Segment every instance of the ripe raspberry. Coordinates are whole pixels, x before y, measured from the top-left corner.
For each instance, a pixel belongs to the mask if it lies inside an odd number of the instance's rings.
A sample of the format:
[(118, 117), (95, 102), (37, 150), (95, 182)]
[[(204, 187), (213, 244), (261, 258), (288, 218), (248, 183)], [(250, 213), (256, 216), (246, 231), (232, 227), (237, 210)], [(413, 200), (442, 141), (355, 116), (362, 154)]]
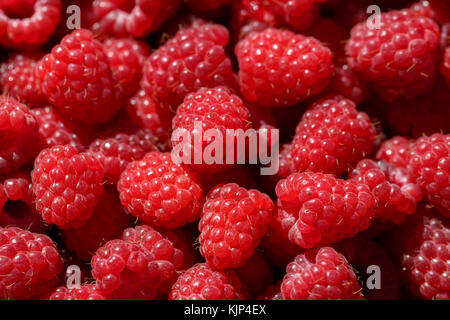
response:
[(446, 80), (449, 87), (450, 85), (450, 47), (447, 47), (444, 54), (444, 58), (441, 67), (441, 73)]
[(409, 164), (408, 168), (414, 177), (431, 204), (435, 206), (444, 217), (450, 217), (450, 134), (445, 135), (437, 133), (430, 136), (425, 136), (418, 139), (413, 146), (409, 154)]
[(129, 0), (94, 0), (92, 5), (95, 15), (100, 19), (97, 23), (93, 25), (93, 29), (102, 34), (108, 34), (117, 37), (144, 37), (148, 35), (152, 32), (157, 31), (160, 27), (177, 9), (181, 0), (170, 0), (166, 1), (156, 0), (139, 1)]
[(331, 81), (330, 86), (327, 91), (332, 94), (342, 95), (342, 96), (351, 100), (355, 102), (355, 104), (359, 104), (367, 100), (369, 93), (369, 89), (367, 84), (365, 80), (360, 77), (355, 71), (345, 64), (340, 67), (335, 67), (335, 73)]
[(295, 34), (287, 30), (267, 29), (261, 32), (253, 32), (237, 44), (235, 51), (239, 64), (239, 78), (242, 94), (249, 101), (254, 102), (263, 107), (272, 107), (291, 106), (321, 92), (328, 84), (333, 72), (332, 55), (331, 51), (319, 43), (316, 39), (306, 37), (300, 34)]
[(362, 290), (351, 267), (343, 256), (330, 247), (323, 247), (319, 249), (305, 251), (305, 254), (298, 255), (293, 262), (288, 265), (286, 269), (286, 274), (281, 285), (281, 292), (284, 299), (289, 300), (363, 300)]
[(302, 172), (307, 170), (315, 172), (329, 173), (338, 176), (348, 171), (360, 160), (367, 156), (373, 150), (376, 131), (367, 114), (357, 111), (355, 105), (351, 100), (345, 99), (340, 100), (332, 99), (327, 99), (316, 103), (305, 113), (297, 127), (295, 136), (290, 149), (293, 164), (293, 168), (297, 171)]
[(446, 0), (428, 0), (424, 1), (420, 1), (411, 5), (410, 9), (416, 14), (421, 16), (430, 18), (435, 20), (441, 24), (446, 24), (444, 23), (450, 22), (450, 3)]
[(34, 71), (36, 63), (42, 58), (42, 54), (36, 53), (34, 54), (17, 54), (13, 56), (7, 61), (0, 65), (0, 91), (26, 104), (32, 107), (38, 106), (44, 103), (45, 99), (38, 87), (36, 76)]
[(0, 274), (0, 299), (8, 300), (13, 299), (26, 299), (35, 298), (53, 289), (58, 282), (57, 278), (62, 270), (63, 262), (55, 246), (52, 242), (50, 238), (45, 235), (33, 233), (14, 227), (4, 228), (0, 227), (0, 259), (1, 263)]
[(61, 18), (61, 10), (62, 8), (60, 0), (30, 0), (26, 1), (15, 1), (9, 5), (7, 4), (0, 4), (0, 44), (4, 46), (15, 48), (31, 48), (38, 47), (47, 42), (57, 26)]
[(41, 145), (47, 148), (60, 145), (70, 144), (79, 151), (84, 150), (88, 139), (82, 127), (76, 126), (73, 122), (69, 121), (61, 116), (58, 110), (50, 106), (47, 106), (43, 108), (32, 109), (31, 112), (35, 117), (39, 126), (38, 130), (38, 134), (41, 141)]
[(51, 53), (46, 55), (38, 64), (36, 70), (39, 84), (43, 93), (52, 104), (59, 108), (61, 112), (81, 122), (89, 124), (96, 124), (108, 122), (120, 108), (120, 100), (122, 93), (112, 74), (107, 57), (100, 42), (94, 39), (90, 31), (82, 29), (73, 32), (62, 39), (61, 43), (52, 48)]
[(38, 151), (37, 130), (38, 128), (36, 120), (27, 107), (14, 99), (0, 94), (0, 174), (6, 173), (33, 159)]
[(129, 96), (133, 95), (138, 87), (142, 76), (142, 71), (146, 58), (150, 55), (151, 49), (146, 42), (139, 41), (132, 39), (119, 39), (111, 38), (104, 41), (103, 46), (107, 57), (108, 57), (112, 72), (114, 77), (122, 88), (124, 95)]
[(94, 207), (92, 216), (79, 228), (75, 229), (64, 230), (62, 234), (64, 242), (68, 249), (72, 251), (83, 261), (89, 261), (97, 250), (108, 241), (115, 239), (120, 238), (122, 231), (132, 223), (130, 215), (124, 211), (119, 200), (118, 193), (115, 189), (109, 187), (105, 189), (97, 205)]
[(400, 136), (396, 136), (384, 142), (383, 143), (377, 153), (376, 158), (380, 160), (384, 160), (389, 163), (397, 167), (406, 168), (408, 163), (408, 154), (414, 142), (405, 138)]
[(147, 153), (151, 151), (158, 151), (160, 142), (158, 137), (150, 131), (145, 129), (142, 129), (133, 134), (120, 133), (105, 139), (98, 139), (92, 142), (88, 150), (99, 160), (105, 171), (105, 180), (112, 183), (117, 183), (121, 173), (122, 173), (130, 162), (142, 159), (145, 155)]
[(198, 219), (201, 208), (204, 200), (203, 191), (194, 174), (186, 168), (178, 165), (172, 161), (170, 153), (150, 152), (144, 158), (139, 161), (135, 161), (130, 163), (122, 174), (117, 186), (120, 193), (120, 199), (124, 207), (133, 215), (142, 221), (154, 225), (169, 228), (175, 228)]
[(274, 282), (274, 270), (271, 266), (266, 259), (263, 254), (256, 251), (251, 258), (247, 261), (245, 265), (240, 268), (236, 270), (236, 272), (240, 280), (244, 283), (250, 294), (254, 297), (258, 297), (264, 290), (268, 286)]
[(203, 214), (199, 223), (199, 229), (201, 233), (199, 238), (201, 254), (211, 266), (220, 269), (237, 268), (243, 266), (246, 262), (253, 254), (261, 239), (266, 233), (273, 214), (273, 202), (268, 196), (254, 189), (248, 190), (231, 183), (232, 184), (220, 185), (210, 191), (203, 207)]
[(412, 97), (431, 89), (434, 83), (436, 70), (434, 55), (439, 44), (439, 26), (431, 19), (415, 15), (408, 10), (381, 13), (379, 28), (369, 29), (366, 22), (359, 23), (352, 29), (350, 38), (346, 46), (346, 51), (349, 65), (367, 79), (373, 82), (380, 95), (386, 99), (391, 101), (395, 100), (400, 96)]
[(276, 193), (278, 197), (278, 217), (281, 222), (282, 229), (288, 236), (290, 241), (304, 248), (310, 248), (321, 245), (325, 245), (355, 236), (359, 232), (368, 228), (374, 215), (374, 198), (368, 186), (353, 180), (342, 180), (326, 174), (305, 172), (292, 174), (278, 183), (276, 187)]
[(374, 273), (368, 272), (368, 266), (378, 266), (380, 273), (380, 288), (370, 289), (363, 285), (363, 293), (365, 298), (369, 300), (397, 300), (400, 296), (400, 280), (394, 263), (392, 262), (382, 246), (375, 242), (361, 237), (356, 237), (336, 244), (335, 249), (344, 255), (353, 268), (356, 268), (356, 275), (362, 278), (362, 283), (367, 283), (367, 277)]
[(35, 209), (34, 201), (34, 197), (30, 175), (25, 173), (19, 172), (19, 173), (4, 180), (0, 185), (0, 226), (15, 226), (33, 232), (43, 233), (47, 229), (41, 217)]
[[(215, 172), (222, 171), (236, 163), (243, 155), (241, 153), (246, 151), (239, 147), (237, 139), (232, 140), (233, 144), (227, 143), (227, 130), (243, 130), (243, 134), (247, 130), (251, 128), (251, 116), (249, 111), (244, 105), (242, 100), (228, 89), (224, 87), (220, 87), (213, 89), (203, 88), (186, 96), (183, 103), (178, 108), (172, 123), (172, 128), (176, 137), (172, 136), (173, 151), (178, 155), (182, 164), (188, 164), (197, 171), (204, 172)], [(222, 149), (222, 157), (218, 154), (207, 153), (208, 145), (218, 136), (223, 137), (223, 143), (217, 147)], [(227, 160), (230, 156), (230, 152), (235, 156), (231, 165)], [(198, 149), (196, 141), (203, 141), (202, 150)], [(201, 156), (201, 164), (197, 159), (199, 153)], [(207, 163), (213, 159), (214, 163)], [(223, 164), (217, 163), (219, 160)], [(205, 158), (209, 156), (211, 159)]]
[(172, 280), (175, 276), (175, 269), (183, 264), (183, 256), (181, 251), (173, 247), (171, 242), (163, 238), (160, 233), (147, 226), (142, 226), (134, 228), (129, 228), (124, 231), (121, 241), (117, 239), (108, 242), (102, 247), (98, 249), (91, 261), (93, 277), (97, 280), (97, 285), (102, 291), (111, 296), (113, 300), (122, 299), (153, 299), (159, 294), (164, 285)]
[(225, 271), (217, 271), (212, 268), (206, 263), (198, 264), (189, 269), (184, 273), (180, 275), (178, 279), (173, 286), (169, 298), (171, 300), (241, 300), (245, 299), (245, 294), (240, 281), (235, 272), (231, 270)]
[(108, 297), (94, 284), (86, 284), (79, 287), (80, 288), (75, 288), (69, 289), (66, 287), (58, 287), (50, 296), (49, 300), (108, 300)]
[(221, 85), (234, 85), (235, 80), (233, 76), (231, 61), (226, 55), (224, 49), (230, 39), (227, 29), (220, 25), (210, 24), (203, 25), (179, 30), (176, 35), (150, 55), (146, 63), (143, 80), (143, 87), (148, 94), (158, 102), (163, 102), (174, 109), (182, 102), (186, 94), (193, 92), (203, 87), (213, 87)]
[(450, 243), (450, 227), (447, 221), (436, 218), (431, 210), (423, 207), (414, 215), (392, 233), (391, 243), (395, 244), (396, 249), (395, 255), (401, 265), (401, 275), (404, 282), (410, 289), (415, 296), (422, 298), (436, 300), (450, 300), (450, 283), (448, 275), (450, 271), (449, 261)]
[(76, 149), (70, 145), (64, 145), (45, 149), (36, 157), (32, 174), (33, 187), (36, 198), (36, 208), (46, 222), (50, 224), (55, 224), (59, 227), (65, 229), (81, 227), (92, 215), (93, 209), (98, 202), (103, 191), (102, 181), (103, 182), (104, 171), (100, 163), (91, 155), (87, 153), (78, 153)]

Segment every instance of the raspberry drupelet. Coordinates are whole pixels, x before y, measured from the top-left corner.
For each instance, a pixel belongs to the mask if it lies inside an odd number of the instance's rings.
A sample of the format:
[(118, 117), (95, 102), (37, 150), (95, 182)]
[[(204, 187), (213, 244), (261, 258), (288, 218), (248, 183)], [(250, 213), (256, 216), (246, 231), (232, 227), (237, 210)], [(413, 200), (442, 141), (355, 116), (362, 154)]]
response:
[(233, 270), (223, 271), (218, 271), (214, 269), (206, 263), (202, 263), (194, 266), (179, 276), (178, 279), (172, 287), (169, 298), (171, 300), (242, 300), (246, 298), (246, 294), (242, 284), (236, 274)]
[(323, 247), (319, 249), (312, 249), (307, 251), (303, 254), (297, 256), (294, 261), (289, 264), (286, 269), (286, 274), (281, 285), (281, 291), (283, 299), (290, 300), (363, 300), (362, 290), (358, 282), (355, 274), (352, 268), (343, 255), (337, 252), (332, 247)]
[(203, 191), (196, 175), (188, 169), (173, 162), (170, 153), (150, 152), (142, 160), (131, 162), (124, 171), (121, 176), (117, 186), (120, 193), (120, 199), (122, 204), (129, 212), (140, 220), (147, 223), (157, 226), (169, 228), (176, 228), (198, 219), (204, 199)]
[(108, 300), (108, 296), (101, 291), (95, 284), (85, 284), (77, 288), (73, 288), (69, 289), (66, 287), (59, 287), (50, 295), (49, 300)]
[(36, 72), (40, 88), (46, 98), (64, 114), (80, 122), (88, 124), (98, 124), (107, 122), (114, 116), (119, 109), (123, 93), (112, 73), (107, 55), (104, 53), (102, 44), (96, 40), (91, 32), (84, 29), (74, 31), (62, 39), (60, 44), (53, 47), (52, 51), (41, 60), (36, 67)]
[(413, 144), (413, 140), (410, 140), (404, 137), (396, 136), (392, 138), (383, 142), (383, 143), (377, 152), (376, 157), (377, 159), (385, 161), (392, 164), (397, 167), (406, 168), (408, 163), (408, 154)]
[(79, 153), (72, 145), (64, 145), (45, 149), (36, 157), (32, 174), (33, 187), (36, 198), (36, 208), (46, 222), (50, 224), (54, 224), (63, 229), (75, 228), (83, 225), (92, 215), (93, 209), (98, 202), (104, 190), (103, 185), (104, 170), (100, 162), (88, 153)]
[(281, 228), (288, 237), (290, 241), (303, 248), (310, 248), (329, 244), (353, 237), (359, 232), (368, 228), (374, 215), (374, 198), (368, 186), (353, 180), (343, 180), (327, 174), (307, 172), (303, 173), (293, 173), (285, 179), (279, 181), (276, 187), (276, 192), (278, 199), (278, 218), (281, 222)]
[(292, 106), (317, 94), (326, 88), (333, 73), (332, 52), (315, 39), (285, 30), (270, 28), (260, 32), (252, 32), (236, 45), (235, 51), (239, 64), (239, 79), (241, 92), (245, 99), (258, 105), (264, 107), (274, 108), (286, 106)]
[(254, 189), (248, 190), (244, 188), (240, 187), (236, 184), (230, 183), (231, 184), (219, 185), (210, 191), (205, 202), (201, 219), (199, 223), (200, 237), (199, 236), (200, 250), (202, 255), (210, 265), (218, 269), (222, 269), (237, 268), (243, 266), (248, 259), (253, 255), (255, 249), (259, 244), (262, 237), (267, 233), (268, 227), (273, 215), (273, 202), (268, 196)]
[[(184, 160), (188, 160), (189, 166), (197, 171), (204, 172), (217, 172), (222, 171), (233, 165), (242, 158), (244, 150), (238, 144), (237, 137), (231, 144), (227, 135), (228, 130), (241, 130), (245, 134), (247, 130), (252, 127), (250, 112), (245, 106), (240, 98), (225, 87), (218, 87), (213, 89), (203, 88), (186, 96), (183, 103), (179, 106), (172, 122), (173, 131), (176, 136), (172, 135), (173, 152), (176, 152), (182, 163), (188, 165)], [(216, 142), (217, 136), (221, 136), (223, 140), (223, 144), (219, 143), (218, 148), (223, 148), (222, 155), (211, 152), (209, 154), (206, 152), (212, 142)], [(196, 147), (196, 141), (202, 141), (201, 150)], [(230, 154), (234, 156), (230, 165), (228, 159)], [(198, 154), (202, 155), (201, 162), (197, 161)], [(207, 163), (213, 159), (215, 163)]]
[(370, 154), (374, 147), (374, 143), (377, 132), (368, 115), (362, 112), (358, 112), (354, 103), (347, 99), (326, 99), (313, 104), (304, 114), (296, 129), (296, 134), (291, 145), (290, 150), (294, 171), (302, 172), (306, 170), (332, 174), (339, 176), (353, 168), (357, 162)]
[(16, 227), (12, 227), (4, 228), (0, 227), (0, 300), (21, 299), (27, 299), (36, 298), (52, 290), (58, 283), (58, 278), (63, 266), (63, 262), (55, 246), (49, 237), (45, 235), (29, 232)]
[(204, 24), (199, 26), (181, 29), (173, 37), (151, 54), (146, 63), (142, 85), (145, 91), (159, 103), (164, 103), (174, 110), (183, 100), (186, 94), (196, 91), (202, 87), (213, 87), (222, 85), (235, 87), (236, 80), (232, 71), (231, 61), (226, 55), (224, 48), (229, 40), (228, 30), (223, 26), (215, 24)]

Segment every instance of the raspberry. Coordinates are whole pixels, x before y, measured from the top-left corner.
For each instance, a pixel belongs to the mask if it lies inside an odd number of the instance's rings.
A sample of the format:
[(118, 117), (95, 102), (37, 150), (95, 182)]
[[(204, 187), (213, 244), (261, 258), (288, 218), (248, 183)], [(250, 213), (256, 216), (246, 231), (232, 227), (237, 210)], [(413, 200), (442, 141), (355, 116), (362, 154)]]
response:
[(346, 46), (346, 51), (349, 65), (367, 79), (373, 82), (380, 95), (391, 102), (401, 96), (412, 97), (431, 89), (434, 83), (436, 70), (434, 55), (439, 44), (439, 26), (431, 19), (418, 16), (406, 10), (381, 13), (379, 28), (369, 29), (366, 22), (360, 23), (353, 27), (350, 38)]
[(106, 188), (96, 206), (94, 207), (92, 216), (79, 228), (75, 229), (64, 230), (62, 235), (64, 242), (69, 250), (72, 250), (82, 261), (89, 261), (98, 248), (99, 248), (108, 241), (115, 239), (120, 238), (123, 230), (131, 224), (131, 217), (123, 209), (119, 200), (118, 193), (114, 188)]
[(35, 116), (39, 127), (38, 134), (41, 141), (41, 145), (48, 148), (53, 146), (69, 144), (81, 151), (85, 148), (88, 139), (82, 127), (76, 126), (73, 122), (69, 121), (61, 116), (58, 110), (50, 106), (42, 108), (31, 109), (31, 113)]
[(253, 254), (261, 239), (267, 232), (268, 226), (272, 218), (273, 210), (273, 202), (268, 196), (254, 189), (248, 190), (231, 183), (232, 184), (220, 185), (210, 191), (203, 207), (203, 214), (199, 223), (199, 229), (201, 233), (199, 238), (200, 246), (200, 250), (203, 256), (210, 265), (219, 269), (237, 268), (243, 266), (246, 262)]
[(368, 115), (362, 112), (358, 112), (355, 105), (351, 100), (343, 99), (339, 101), (335, 99), (328, 99), (316, 103), (303, 115), (302, 119), (298, 125), (296, 131), (290, 150), (294, 170), (300, 172), (308, 170), (315, 172), (329, 173), (338, 176), (350, 170), (358, 161), (362, 159), (372, 151), (376, 134), (376, 130), (374, 126), (370, 121)]
[(384, 160), (389, 163), (395, 166), (402, 168), (406, 168), (408, 163), (408, 154), (413, 144), (412, 141), (400, 136), (396, 136), (384, 142), (383, 143), (377, 152), (376, 158), (380, 160)]
[(321, 245), (325, 245), (355, 236), (359, 232), (368, 228), (374, 215), (374, 199), (368, 186), (352, 180), (342, 180), (326, 174), (305, 172), (292, 174), (278, 183), (276, 187), (276, 193), (278, 197), (278, 217), (281, 222), (282, 229), (288, 236), (290, 241), (304, 248), (310, 248)]
[[(412, 214), (416, 211), (417, 203), (422, 197), (422, 193), (419, 186), (412, 181), (405, 169), (398, 168), (382, 160), (377, 162), (367, 159), (360, 161), (354, 170), (350, 174), (350, 178), (354, 179), (359, 182), (367, 185), (371, 190), (375, 198), (375, 218), (383, 222), (387, 221), (399, 224), (403, 221), (406, 215)], [(404, 180), (401, 184), (393, 179), (400, 177)]]
[(27, 107), (14, 99), (0, 94), (0, 174), (6, 173), (33, 159), (38, 151), (37, 144), (37, 132), (38, 126), (35, 118), (27, 108)]
[[(229, 165), (228, 157), (230, 152), (236, 154), (234, 160), (241, 159), (243, 150), (239, 148), (237, 139), (233, 140), (232, 150), (228, 150), (230, 144), (226, 142), (227, 130), (237, 130), (241, 129), (245, 133), (246, 130), (251, 128), (251, 117), (250, 113), (238, 96), (232, 94), (230, 90), (224, 87), (219, 87), (214, 89), (203, 88), (194, 93), (189, 94), (185, 97), (184, 101), (178, 108), (172, 123), (172, 128), (177, 135), (176, 140), (174, 136), (172, 140), (174, 151), (178, 149), (181, 162), (187, 164), (183, 159), (187, 160), (191, 167), (198, 171), (205, 172), (216, 172), (225, 170)], [(223, 144), (218, 146), (223, 148), (222, 157), (217, 154), (209, 154), (205, 151), (213, 140), (212, 137), (223, 136)], [(199, 139), (204, 142), (200, 151), (195, 141)], [(204, 158), (205, 155), (214, 158), (215, 163), (209, 164), (210, 159)], [(196, 161), (197, 155), (201, 152), (201, 164)], [(207, 137), (212, 131), (217, 135)], [(199, 132), (199, 125), (202, 132)], [(185, 154), (186, 150), (190, 153)], [(222, 161), (221, 165), (218, 161)]]
[(36, 63), (42, 58), (42, 54), (36, 53), (34, 54), (17, 54), (11, 57), (8, 61), (1, 64), (0, 67), (0, 89), (6, 94), (33, 107), (38, 106), (44, 103), (45, 99), (40, 91), (38, 87), (36, 76), (34, 71)]
[(198, 264), (189, 269), (184, 273), (180, 275), (178, 279), (173, 286), (169, 298), (171, 300), (243, 300), (245, 297), (241, 283), (234, 271), (230, 270), (226, 271), (217, 271), (213, 269), (206, 263)]
[(446, 80), (449, 87), (450, 85), (450, 47), (447, 47), (444, 54), (444, 58), (441, 67), (441, 73)]
[(409, 170), (416, 179), (417, 183), (427, 197), (429, 202), (435, 206), (444, 217), (450, 217), (450, 134), (445, 135), (437, 133), (430, 136), (425, 136), (418, 139), (413, 146), (409, 154)]
[(103, 190), (102, 182), (103, 182), (104, 171), (100, 163), (91, 155), (87, 153), (78, 153), (76, 149), (70, 145), (64, 145), (45, 149), (36, 157), (32, 174), (32, 178), (33, 186), (36, 197), (36, 208), (46, 222), (50, 224), (55, 224), (59, 227), (65, 229), (81, 227), (92, 215), (93, 209), (99, 200)]
[(14, 299), (23, 299), (36, 298), (50, 290), (58, 283), (58, 276), (62, 270), (63, 262), (55, 246), (52, 242), (50, 238), (45, 235), (33, 233), (14, 227), (4, 228), (0, 227), (0, 259), (1, 263), (0, 274), (0, 298), (7, 300)]
[(323, 247), (319, 249), (309, 250), (302, 254), (297, 256), (294, 261), (289, 264), (286, 269), (286, 274), (281, 285), (281, 291), (284, 299), (289, 300), (362, 300), (364, 297), (361, 292), (362, 290), (351, 267), (343, 256), (330, 247)]
[(30, 175), (21, 172), (4, 180), (0, 185), (0, 226), (16, 226), (29, 231), (41, 233), (46, 231), (46, 227), (41, 217), (36, 211), (34, 203), (34, 197)]
[(450, 300), (450, 284), (448, 276), (450, 269), (448, 262), (450, 249), (450, 227), (446, 221), (433, 217), (434, 213), (429, 209), (421, 208), (416, 214), (412, 216), (394, 232), (390, 242), (395, 244), (397, 248), (396, 256), (401, 264), (401, 274), (405, 283), (414, 295), (421, 298), (436, 300)]
[(254, 102), (263, 107), (272, 107), (291, 106), (321, 92), (328, 84), (333, 72), (332, 55), (330, 50), (319, 43), (316, 39), (293, 33), (289, 31), (269, 28), (263, 31), (251, 33), (237, 44), (235, 51), (239, 64), (239, 78), (242, 94), (249, 101)]
[(347, 65), (343, 65), (335, 68), (335, 73), (331, 81), (328, 91), (333, 94), (343, 95), (342, 96), (351, 100), (356, 104), (360, 104), (368, 99), (369, 91), (368, 86), (365, 80), (361, 78), (358, 74)]
[(49, 300), (108, 300), (108, 297), (102, 291), (98, 289), (96, 285), (92, 284), (85, 284), (77, 288), (73, 288), (69, 289), (66, 287), (58, 287), (50, 296)]
[(344, 255), (353, 268), (357, 268), (357, 275), (363, 278), (361, 283), (367, 283), (367, 276), (371, 276), (371, 272), (367, 272), (369, 266), (378, 266), (380, 273), (380, 288), (370, 289), (363, 285), (363, 293), (366, 299), (371, 300), (397, 300), (400, 296), (400, 280), (395, 266), (388, 256), (382, 246), (375, 242), (359, 237), (343, 241), (335, 246), (336, 249)]
[(274, 270), (271, 266), (267, 261), (263, 254), (255, 252), (253, 256), (247, 261), (245, 265), (235, 271), (242, 282), (244, 283), (250, 294), (256, 297), (263, 292), (266, 287), (274, 282)]
[(425, 1), (420, 1), (412, 5), (409, 9), (414, 13), (421, 16), (430, 18), (435, 20), (442, 24), (450, 22), (450, 5), (447, 0), (429, 0)]
[(40, 88), (49, 101), (54, 105), (59, 108), (62, 113), (81, 122), (89, 124), (96, 124), (108, 122), (120, 108), (120, 98), (122, 93), (112, 74), (107, 57), (100, 42), (94, 39), (90, 31), (82, 29), (73, 32), (62, 39), (61, 43), (53, 47), (52, 51), (41, 60), (37, 66), (36, 71)]
[(97, 280), (98, 287), (104, 292), (109, 295), (115, 300), (120, 299), (154, 299), (160, 292), (161, 288), (175, 276), (175, 268), (183, 264), (183, 256), (182, 252), (172, 246), (171, 242), (163, 238), (160, 233), (148, 226), (138, 226), (140, 227), (126, 229), (123, 233), (122, 240), (117, 239), (107, 242), (103, 247), (99, 248), (91, 261), (93, 277)]
[(148, 151), (158, 151), (159, 138), (150, 131), (145, 129), (142, 129), (133, 134), (119, 133), (109, 138), (96, 140), (91, 143), (89, 150), (99, 161), (102, 165), (105, 171), (105, 180), (112, 183), (117, 183), (121, 173), (122, 173), (130, 162), (142, 159)]
[(112, 72), (114, 77), (122, 88), (125, 96), (130, 96), (134, 94), (142, 76), (142, 71), (146, 58), (150, 55), (151, 49), (147, 43), (141, 41), (137, 41), (133, 39), (117, 39), (111, 38), (104, 41), (103, 46), (107, 57), (108, 57)]
[(156, 0), (139, 1), (129, 0), (94, 0), (92, 5), (95, 15), (100, 19), (97, 23), (93, 25), (93, 29), (103, 34), (109, 34), (116, 37), (144, 37), (152, 32), (157, 31), (160, 27), (177, 9), (181, 0), (170, 0), (166, 1)]
[(170, 153), (150, 152), (144, 158), (139, 161), (135, 161), (130, 163), (122, 174), (117, 186), (120, 193), (120, 199), (123, 206), (133, 215), (142, 221), (154, 225), (169, 228), (175, 228), (198, 219), (200, 210), (204, 200), (203, 191), (197, 180), (197, 178), (192, 172), (185, 168), (176, 164), (172, 161)]
[(176, 35), (152, 53), (146, 63), (143, 80), (143, 87), (147, 93), (157, 101), (173, 107), (174, 111), (183, 100), (186, 94), (193, 92), (203, 87), (213, 87), (221, 85), (233, 85), (235, 81), (233, 77), (231, 61), (226, 55), (224, 49), (230, 39), (226, 27), (214, 24), (205, 24), (199, 26), (179, 30)]
[(17, 48), (31, 48), (38, 47), (47, 42), (57, 26), (61, 18), (61, 12), (62, 6), (60, 0), (19, 0), (8, 6), (7, 4), (0, 4), (0, 44), (8, 47)]

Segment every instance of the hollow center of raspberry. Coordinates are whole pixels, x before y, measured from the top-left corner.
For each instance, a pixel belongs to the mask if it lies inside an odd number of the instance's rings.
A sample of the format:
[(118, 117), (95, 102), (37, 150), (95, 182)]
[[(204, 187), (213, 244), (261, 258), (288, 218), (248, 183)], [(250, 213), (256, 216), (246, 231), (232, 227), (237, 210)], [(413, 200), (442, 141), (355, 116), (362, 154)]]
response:
[(34, 13), (34, 2), (36, 1), (23, 0), (19, 0), (10, 5), (6, 4), (0, 8), (5, 14), (8, 18), (13, 19), (22, 19), (31, 17)]
[(27, 217), (31, 212), (31, 209), (28, 204), (20, 200), (8, 200), (5, 204), (3, 208), (3, 213), (14, 219), (19, 219)]

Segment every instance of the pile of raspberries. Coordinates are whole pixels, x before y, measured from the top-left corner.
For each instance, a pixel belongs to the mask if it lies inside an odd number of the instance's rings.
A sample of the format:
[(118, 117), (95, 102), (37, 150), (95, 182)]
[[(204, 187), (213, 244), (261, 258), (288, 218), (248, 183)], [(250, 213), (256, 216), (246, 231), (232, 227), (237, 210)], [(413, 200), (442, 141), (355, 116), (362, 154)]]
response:
[[(450, 299), (450, 0), (363, 0), (1, 0), (0, 5), (0, 299), (98, 300), (103, 299), (189, 299), (212, 300), (248, 299), (277, 300), (336, 299)], [(216, 132), (254, 129), (262, 140), (263, 134), (278, 129), (280, 141), (266, 140), (271, 147), (279, 144), (278, 171), (273, 175), (261, 175), (263, 164), (178, 163), (171, 155), (175, 147), (202, 153), (208, 145), (193, 146), (188, 139), (174, 141), (170, 136), (179, 128), (194, 136), (196, 122)], [(382, 10), (376, 17), (365, 12), (374, 3)], [(248, 159), (263, 151), (248, 145)], [(73, 282), (73, 266), (77, 267), (78, 284)]]

